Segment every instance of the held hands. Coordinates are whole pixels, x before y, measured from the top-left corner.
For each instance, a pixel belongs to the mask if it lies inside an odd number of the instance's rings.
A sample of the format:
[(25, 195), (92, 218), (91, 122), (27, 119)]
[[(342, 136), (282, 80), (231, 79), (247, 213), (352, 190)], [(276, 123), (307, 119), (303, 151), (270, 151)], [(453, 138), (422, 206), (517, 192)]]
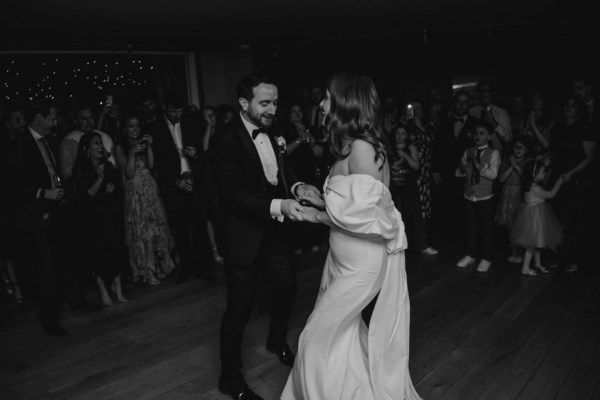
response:
[(322, 222), (318, 220), (317, 216), (321, 211), (313, 207), (304, 207), (303, 209), (302, 216), (302, 220), (305, 221), (313, 223), (320, 223)]
[(302, 216), (303, 210), (306, 208), (302, 206), (296, 200), (290, 199), (284, 199), (281, 203), (281, 211), (283, 215), (293, 221), (299, 221), (303, 220)]
[(296, 193), (299, 200), (306, 200), (310, 203), (315, 207), (319, 209), (325, 209), (325, 202), (319, 190), (314, 186), (306, 184), (302, 184), (296, 189)]

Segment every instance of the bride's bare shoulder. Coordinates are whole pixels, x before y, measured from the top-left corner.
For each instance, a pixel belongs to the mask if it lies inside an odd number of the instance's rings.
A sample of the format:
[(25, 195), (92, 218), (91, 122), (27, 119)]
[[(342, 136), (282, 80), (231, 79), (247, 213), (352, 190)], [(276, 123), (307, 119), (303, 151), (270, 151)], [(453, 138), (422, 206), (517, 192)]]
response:
[(379, 180), (382, 180), (383, 176), (381, 165), (382, 162), (381, 158), (376, 160), (376, 152), (372, 144), (366, 141), (358, 139), (352, 142), (351, 149), (348, 159), (349, 174), (365, 174), (370, 175)]

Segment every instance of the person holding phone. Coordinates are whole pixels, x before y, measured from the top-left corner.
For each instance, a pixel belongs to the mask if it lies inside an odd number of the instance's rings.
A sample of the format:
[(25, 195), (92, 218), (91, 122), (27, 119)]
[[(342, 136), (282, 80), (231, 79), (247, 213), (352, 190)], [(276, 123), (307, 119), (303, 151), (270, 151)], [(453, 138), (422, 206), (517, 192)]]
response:
[(205, 154), (202, 144), (202, 128), (200, 120), (190, 115), (183, 115), (186, 104), (184, 95), (179, 92), (169, 92), (164, 101), (164, 116), (147, 125), (145, 129), (148, 135), (152, 137), (156, 169), (161, 197), (164, 200), (180, 263), (176, 281), (183, 282), (194, 274), (207, 281), (214, 282), (216, 279), (210, 269), (212, 263), (208, 243), (206, 225), (207, 179), (205, 166)]
[(124, 221), (125, 241), (127, 245), (129, 254), (129, 264), (132, 270), (132, 277), (134, 282), (141, 282), (155, 285), (160, 284), (162, 279), (169, 275), (175, 267), (172, 257), (174, 242), (168, 225), (166, 213), (153, 174), (154, 164), (153, 138), (149, 135), (141, 133), (141, 119), (134, 115), (129, 115), (122, 123), (123, 129), (121, 137), (116, 146), (116, 157), (124, 176)]

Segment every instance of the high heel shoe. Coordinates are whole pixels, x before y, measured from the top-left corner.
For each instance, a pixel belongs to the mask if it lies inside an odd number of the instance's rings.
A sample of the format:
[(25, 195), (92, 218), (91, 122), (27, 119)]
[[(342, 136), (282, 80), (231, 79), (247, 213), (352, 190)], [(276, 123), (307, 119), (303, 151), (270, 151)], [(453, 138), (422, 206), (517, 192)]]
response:
[(115, 300), (120, 303), (124, 303), (128, 302), (128, 299), (124, 297), (120, 290), (116, 290), (116, 286), (115, 283), (112, 283), (111, 286), (112, 293)]
[(521, 274), (525, 276), (530, 276), (534, 277), (538, 275), (533, 269), (528, 268), (526, 269), (522, 269)]
[(101, 300), (104, 305), (108, 307), (114, 306), (114, 303), (111, 298), (107, 293), (102, 293), (101, 296)]

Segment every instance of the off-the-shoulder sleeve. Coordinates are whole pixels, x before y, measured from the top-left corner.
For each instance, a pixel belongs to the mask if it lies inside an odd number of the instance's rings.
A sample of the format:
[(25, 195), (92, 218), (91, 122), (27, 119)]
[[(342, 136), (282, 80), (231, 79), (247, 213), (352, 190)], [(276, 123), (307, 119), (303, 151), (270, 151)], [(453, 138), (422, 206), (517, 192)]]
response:
[(385, 240), (388, 252), (396, 252), (406, 248), (406, 241), (403, 222), (400, 214), (394, 205), (389, 191), (383, 183), (368, 175), (353, 174), (346, 176), (335, 176), (328, 180), (325, 190), (325, 195), (326, 210), (335, 225), (349, 232), (370, 237), (381, 237)]

